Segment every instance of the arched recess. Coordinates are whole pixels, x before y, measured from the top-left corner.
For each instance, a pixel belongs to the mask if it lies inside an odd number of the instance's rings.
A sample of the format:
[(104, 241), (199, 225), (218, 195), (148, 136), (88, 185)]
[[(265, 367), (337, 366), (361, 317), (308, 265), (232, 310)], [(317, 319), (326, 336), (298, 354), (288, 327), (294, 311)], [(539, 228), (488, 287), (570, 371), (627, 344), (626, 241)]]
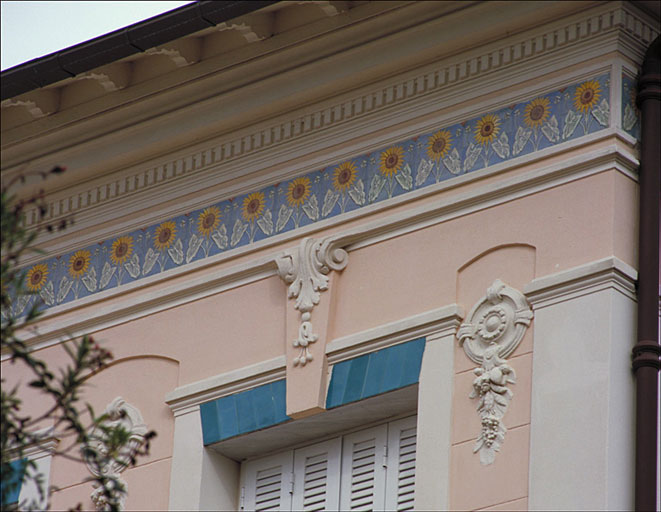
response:
[[(533, 328), (527, 328), (523, 338), (508, 360), (516, 375), (516, 384), (508, 384), (514, 396), (503, 419), (507, 432), (505, 440), (493, 463), (486, 465), (481, 464), (479, 454), (472, 452), (482, 428), (480, 416), (477, 411), (478, 399), (470, 398), (476, 376), (473, 371), (477, 365), (468, 358), (455, 338), (455, 343), (452, 441), (451, 458), (450, 509), (464, 508), (466, 503), (501, 503), (528, 495), (528, 467), (532, 368)], [(535, 277), (536, 247), (525, 243), (507, 243), (488, 248), (475, 255), (458, 268), (456, 277), (457, 303), (462, 305), (467, 314), (475, 304), (483, 298), (492, 284), (497, 279), (520, 291)], [(476, 501), (474, 486), (462, 484), (471, 481), (485, 482)]]
[(509, 243), (495, 246), (484, 250), (459, 267), (457, 271), (456, 284), (456, 291), (457, 303), (463, 305), (468, 311), (476, 301), (480, 299), (495, 279), (499, 279), (511, 286), (520, 290), (535, 277), (536, 247), (526, 243)]
[[(122, 478), (127, 482), (129, 491), (125, 506), (131, 510), (167, 510), (174, 426), (174, 420), (171, 412), (164, 401), (165, 394), (178, 385), (179, 361), (159, 355), (141, 355), (118, 359), (87, 379), (81, 397), (81, 402), (88, 402), (98, 416), (114, 398), (120, 396), (139, 410), (148, 429), (156, 431), (157, 435), (151, 442), (149, 455), (139, 458), (137, 466), (128, 468), (122, 474)], [(90, 498), (92, 483), (80, 483), (90, 476), (85, 464), (60, 457), (54, 457), (51, 483), (62, 490), (52, 494), (51, 508), (55, 509), (64, 508), (72, 503), (81, 503), (84, 510), (94, 510)], [(142, 489), (151, 488), (149, 493), (139, 492), (131, 493), (131, 489)], [(59, 447), (70, 445), (73, 440), (62, 439)], [(71, 455), (79, 455), (72, 450)]]

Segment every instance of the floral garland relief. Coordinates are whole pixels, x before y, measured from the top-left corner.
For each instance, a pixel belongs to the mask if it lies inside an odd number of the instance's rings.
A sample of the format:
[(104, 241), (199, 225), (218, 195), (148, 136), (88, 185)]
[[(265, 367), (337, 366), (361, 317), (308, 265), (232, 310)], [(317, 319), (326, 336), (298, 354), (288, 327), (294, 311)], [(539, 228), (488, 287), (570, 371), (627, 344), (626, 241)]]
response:
[(507, 384), (515, 384), (516, 378), (514, 370), (505, 359), (516, 349), (532, 319), (533, 315), (523, 294), (497, 279), (488, 289), (485, 297), (475, 304), (464, 323), (459, 327), (457, 337), (467, 356), (481, 367), (474, 369), (475, 378), (470, 398), (479, 398), (477, 409), (481, 419), (481, 430), (474, 447), (474, 453), (480, 451), (480, 462), (484, 465), (492, 464), (505, 438), (506, 429), (503, 419), (513, 395)]
[[(57, 305), (220, 253), (224, 251), (372, 204), (467, 173), (609, 127), (609, 75), (602, 76), (414, 138), (300, 177), (212, 205), (199, 211), (186, 214), (74, 252), (67, 256), (58, 256), (32, 266), (26, 273), (26, 286), (49, 307)], [(634, 129), (638, 120), (634, 100), (623, 106), (623, 126)], [(19, 317), (34, 298), (28, 294), (15, 302), (13, 314)], [(633, 81), (625, 77), (622, 93), (634, 98)]]
[[(124, 511), (127, 492), (127, 483), (119, 476), (130, 464), (138, 450), (145, 440), (147, 429), (141, 414), (137, 408), (127, 402), (121, 397), (116, 397), (106, 408), (104, 413), (107, 419), (103, 426), (112, 427), (122, 426), (129, 435), (128, 441), (120, 450), (118, 454), (108, 453), (112, 446), (108, 441), (102, 428), (92, 430), (91, 434), (94, 441), (91, 446), (106, 463), (99, 468), (103, 474), (114, 477), (123, 489), (118, 509)], [(111, 510), (104, 495), (104, 490), (97, 485), (90, 495), (97, 511)], [(97, 467), (86, 459), (88, 469), (94, 476), (98, 476)]]

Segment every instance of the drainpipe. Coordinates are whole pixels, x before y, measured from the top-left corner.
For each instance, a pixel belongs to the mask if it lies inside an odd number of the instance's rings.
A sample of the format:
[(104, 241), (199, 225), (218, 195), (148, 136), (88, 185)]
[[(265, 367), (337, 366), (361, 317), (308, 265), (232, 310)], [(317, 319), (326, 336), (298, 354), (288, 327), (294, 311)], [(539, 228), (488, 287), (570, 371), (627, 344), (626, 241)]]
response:
[(657, 440), (658, 418), (658, 378), (660, 365), (659, 326), (659, 217), (661, 162), (660, 148), (661, 134), (661, 37), (657, 37), (651, 44), (646, 52), (638, 85), (637, 104), (641, 113), (640, 169), (639, 174), (640, 206), (637, 343), (633, 349), (633, 369), (636, 381), (636, 448), (635, 483), (635, 507), (636, 511), (655, 510), (657, 497), (657, 466), (658, 449)]

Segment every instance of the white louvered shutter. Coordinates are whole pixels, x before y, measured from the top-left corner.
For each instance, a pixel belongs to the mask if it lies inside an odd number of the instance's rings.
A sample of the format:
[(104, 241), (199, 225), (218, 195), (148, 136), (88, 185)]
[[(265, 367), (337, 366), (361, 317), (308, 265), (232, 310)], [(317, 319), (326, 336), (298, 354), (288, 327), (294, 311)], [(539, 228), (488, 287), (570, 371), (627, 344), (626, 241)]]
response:
[(241, 509), (246, 510), (263, 511), (267, 510), (286, 511), (291, 510), (293, 457), (292, 450), (284, 453), (262, 458), (244, 463), (242, 467), (243, 471), (242, 500)]
[(340, 490), (340, 510), (384, 510), (385, 472), (387, 433), (387, 424), (346, 435), (343, 442), (341, 483)]
[(395, 510), (399, 511), (412, 510), (414, 506), (415, 486), (416, 451), (416, 434), (417, 416), (391, 422), (388, 426), (388, 461), (385, 510)]
[(341, 438), (334, 439), (299, 449), (294, 451), (294, 491), (292, 503), (292, 509), (298, 511), (339, 510)]

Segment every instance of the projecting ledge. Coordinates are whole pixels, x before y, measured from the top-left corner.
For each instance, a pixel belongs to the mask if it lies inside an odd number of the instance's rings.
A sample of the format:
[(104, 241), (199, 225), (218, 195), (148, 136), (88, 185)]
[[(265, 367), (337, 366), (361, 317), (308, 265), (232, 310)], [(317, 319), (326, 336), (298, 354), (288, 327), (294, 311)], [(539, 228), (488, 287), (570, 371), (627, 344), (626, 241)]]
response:
[(413, 414), (417, 411), (418, 397), (418, 383), (394, 391), (369, 398), (304, 418), (283, 423), (261, 430), (241, 435), (206, 446), (227, 457), (239, 461), (252, 457), (321, 439), (326, 436), (347, 431), (409, 413)]

